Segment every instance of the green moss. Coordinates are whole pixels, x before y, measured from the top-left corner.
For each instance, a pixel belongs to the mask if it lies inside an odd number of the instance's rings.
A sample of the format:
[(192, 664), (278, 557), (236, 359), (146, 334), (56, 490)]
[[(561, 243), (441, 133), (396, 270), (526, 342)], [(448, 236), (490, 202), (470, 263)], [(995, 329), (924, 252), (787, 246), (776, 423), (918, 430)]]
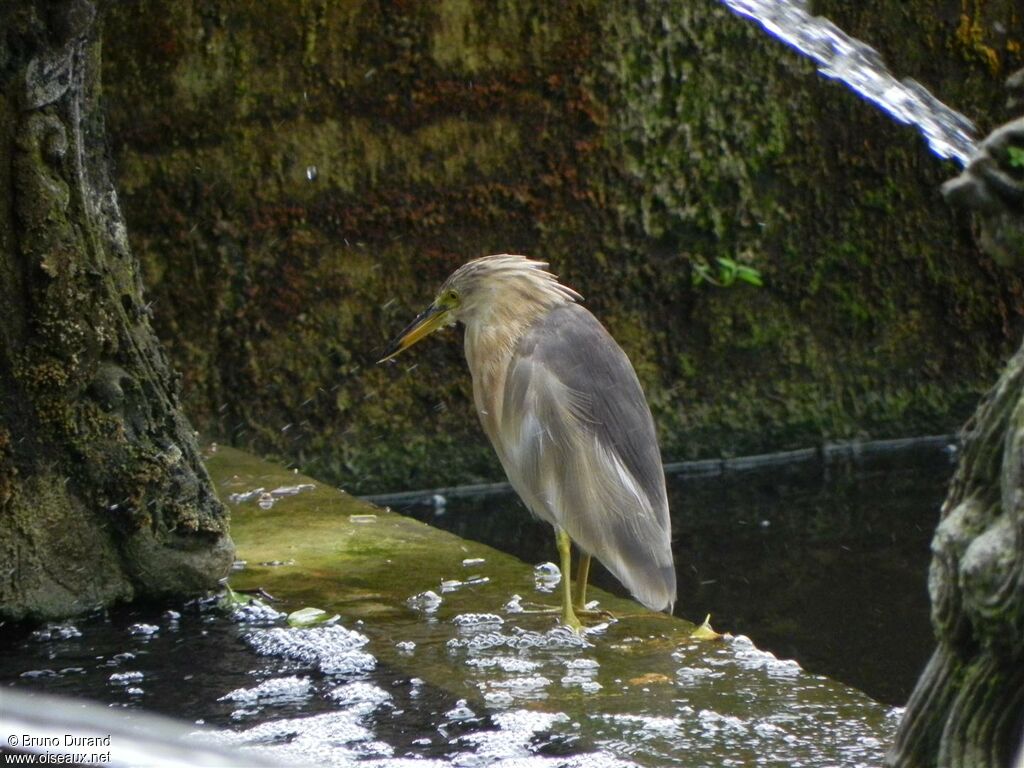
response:
[[(829, 438), (951, 431), (995, 372), (1020, 328), (1020, 284), (978, 257), (967, 222), (950, 215), (935, 190), (952, 169), (927, 155), (915, 134), (891, 123), (753, 26), (713, 2), (625, 4), (501, 2), (386, 5), (274, 2), (208, 14), (197, 4), (151, 0), (110, 11), (107, 32), (129, 43), (108, 50), (105, 75), (129, 230), (142, 263), (158, 329), (181, 373), (188, 412), (206, 432), (306, 468), (353, 490), (419, 487), (501, 476), (472, 412), (469, 382), (456, 333), (432, 339), (387, 368), (373, 366), (385, 343), (421, 309), (451, 268), (487, 252), (523, 252), (549, 259), (623, 344), (647, 388), (668, 459), (804, 445)], [(958, 29), (924, 0), (897, 9), (873, 0), (865, 7), (826, 3), (822, 11), (882, 49), (898, 73), (941, 85), (939, 96), (976, 114), (993, 113), (1003, 98), (997, 77), (946, 53)], [(760, 269), (765, 288), (692, 286), (690, 263), (732, 258)], [(1019, 21), (1006, 4), (993, 0), (980, 9), (987, 30), (997, 21), (1019, 37)], [(141, 17), (169, 20), (135, 33)]]

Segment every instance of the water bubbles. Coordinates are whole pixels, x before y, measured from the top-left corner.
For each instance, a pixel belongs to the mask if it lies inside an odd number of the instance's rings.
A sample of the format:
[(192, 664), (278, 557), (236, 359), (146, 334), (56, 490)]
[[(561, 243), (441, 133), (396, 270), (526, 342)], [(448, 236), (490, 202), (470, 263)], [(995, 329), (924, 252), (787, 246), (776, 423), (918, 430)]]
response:
[[(458, 740), (462, 744), (475, 748), (475, 752), (457, 756), (453, 764), (460, 766), (513, 765), (529, 768), (551, 765), (558, 765), (567, 768), (624, 768), (635, 764), (613, 758), (604, 752), (577, 753), (569, 757), (563, 757), (561, 752), (556, 753), (560, 757), (541, 757), (535, 754), (540, 742), (557, 743), (561, 740), (560, 732), (570, 724), (570, 718), (566, 714), (531, 711), (523, 709), (509, 709), (492, 714), (492, 721), (496, 727), (476, 731), (462, 735)], [(503, 697), (495, 695), (486, 697), (488, 701), (504, 701)]]
[(451, 721), (462, 721), (475, 718), (476, 714), (468, 705), (466, 699), (459, 699), (454, 707), (445, 713), (445, 718)]
[(777, 725), (773, 723), (762, 721), (754, 724), (753, 731), (759, 736), (763, 738), (777, 738), (785, 736), (785, 730)]
[[(683, 732), (682, 724), (679, 718), (672, 717), (630, 714), (621, 714), (608, 715), (604, 717), (624, 728), (626, 734), (639, 742), (649, 742), (655, 739), (663, 740), (670, 743), (679, 743)], [(692, 723), (692, 717), (686, 717), (687, 727)]]
[(130, 626), (128, 629), (129, 634), (145, 638), (149, 638), (157, 634), (160, 628), (158, 626), (144, 623), (137, 623)]
[(603, 687), (600, 683), (595, 680), (593, 675), (589, 674), (571, 673), (563, 676), (560, 681), (565, 688), (578, 687), (582, 692), (590, 694), (600, 691)]
[(517, 649), (562, 650), (588, 648), (593, 647), (586, 639), (567, 627), (560, 625), (543, 633), (514, 626), (509, 633), (499, 631), (485, 632), (468, 637), (450, 639), (446, 645), (450, 653), (465, 650), (472, 652), (502, 648)]
[(543, 666), (538, 662), (533, 661), (517, 656), (491, 656), (489, 657), (475, 657), (466, 660), (465, 665), (483, 670), (499, 669), (505, 673), (522, 674), (532, 672)]
[(319, 174), (318, 169), (316, 165), (308, 165), (305, 170), (305, 174), (307, 181), (312, 182), (317, 180)]
[(503, 609), (507, 613), (514, 614), (525, 612), (521, 604), (522, 598), (519, 594), (515, 594), (504, 604)]
[(798, 675), (803, 670), (796, 660), (788, 659), (781, 659), (773, 658), (767, 662), (766, 669), (769, 675), (780, 677), (789, 677)]
[(265, 490), (262, 486), (248, 491), (233, 493), (229, 495), (228, 500), (230, 503), (237, 504), (241, 504), (260, 497), (260, 496)]
[(395, 648), (399, 651), (405, 654), (409, 654), (413, 653), (416, 647), (416, 643), (412, 641), (401, 641), (395, 644)]
[(57, 640), (64, 640), (81, 637), (82, 635), (81, 631), (69, 623), (52, 623), (43, 628), (31, 633), (31, 638), (38, 642), (45, 642)]
[(390, 702), (392, 698), (391, 694), (377, 686), (363, 681), (353, 681), (339, 686), (330, 692), (329, 696), (336, 704), (356, 710), (363, 715), (368, 715), (384, 704)]
[(490, 684), (493, 688), (509, 690), (514, 695), (519, 696), (536, 693), (551, 685), (551, 680), (543, 676), (537, 675), (532, 676), (517, 676), (509, 678), (503, 680), (491, 681)]
[(296, 485), (282, 486), (274, 489), (269, 493), (275, 498), (279, 498), (289, 496), (293, 496), (306, 491), (315, 489), (317, 485), (310, 483), (301, 483)]
[(386, 745), (374, 740), (372, 731), (360, 723), (361, 715), (359, 711), (347, 708), (325, 714), (278, 719), (262, 723), (241, 731), (222, 730), (192, 733), (190, 739), (200, 743), (207, 742), (218, 746), (258, 748), (258, 754), (271, 764), (289, 764), (331, 766), (351, 766), (364, 757), (390, 757), (392, 749)]
[(440, 587), (442, 593), (447, 593), (456, 591), (464, 587), (471, 586), (477, 586), (485, 584), (489, 582), (491, 578), (481, 575), (473, 575), (464, 580), (450, 579), (442, 581)]
[(515, 698), (510, 692), (503, 690), (495, 690), (493, 691), (488, 691), (484, 693), (484, 700), (488, 707), (501, 709), (512, 706), (515, 702)]
[(730, 644), (733, 650), (733, 658), (741, 668), (749, 670), (765, 670), (769, 675), (786, 677), (798, 675), (802, 669), (795, 660), (780, 660), (772, 653), (758, 649), (748, 637), (741, 635), (733, 638)]
[(429, 590), (413, 596), (407, 599), (406, 604), (411, 608), (429, 614), (435, 613), (443, 602), (443, 598), (439, 595)]
[(296, 485), (282, 486), (267, 491), (263, 486), (246, 491), (229, 494), (228, 502), (235, 504), (240, 504), (255, 500), (261, 509), (268, 510), (272, 508), (276, 502), (283, 498), (296, 495), (302, 492), (315, 489), (315, 484), (309, 483), (301, 483)]
[(685, 686), (703, 686), (707, 681), (718, 677), (722, 677), (724, 673), (713, 670), (707, 667), (692, 667), (689, 666), (676, 669), (676, 677), (679, 684)]
[(320, 670), (325, 674), (356, 674), (371, 671), (377, 663), (373, 656), (360, 650), (369, 641), (367, 637), (357, 632), (351, 631), (337, 624), (300, 629), (275, 628), (255, 631), (242, 637), (258, 654), (289, 659)]
[(485, 558), (480, 557), (478, 558), (469, 558), (463, 559), (461, 564), (465, 568), (476, 567), (482, 565), (486, 562)]
[(955, 443), (948, 443), (943, 449), (951, 464), (955, 464), (957, 462), (959, 454), (959, 445)]
[(243, 624), (256, 625), (268, 625), (276, 623), (286, 618), (286, 614), (278, 611), (260, 600), (252, 600), (246, 603), (236, 603), (232, 605), (230, 616), (233, 621)]
[(261, 706), (290, 704), (303, 702), (311, 696), (311, 683), (309, 678), (290, 676), (286, 677), (269, 679), (252, 688), (238, 688), (220, 697), (217, 701), (229, 701), (248, 706), (261, 705)]
[(36, 670), (29, 670), (20, 674), (21, 678), (31, 679), (51, 677), (55, 677), (59, 675), (54, 669), (38, 669)]
[(378, 516), (375, 514), (369, 513), (371, 514), (355, 514), (349, 515), (349, 522), (355, 524), (370, 524), (378, 522)]
[(746, 731), (746, 725), (739, 717), (732, 715), (724, 715), (709, 709), (703, 709), (698, 712), (697, 719), (703, 729), (707, 732), (714, 732), (723, 730), (737, 732), (742, 732)]
[(114, 685), (126, 686), (144, 679), (144, 673), (140, 671), (127, 671), (125, 672), (111, 674), (109, 678), (109, 682)]
[(595, 679), (601, 665), (596, 660), (582, 657), (565, 661), (566, 673), (561, 679), (563, 687), (579, 687), (582, 692), (590, 694), (600, 691), (603, 686)]
[(561, 580), (561, 573), (559, 567), (553, 563), (549, 562), (545, 562), (536, 565), (534, 568), (534, 575), (535, 587), (538, 591), (548, 593), (552, 592), (559, 584)]
[(484, 613), (465, 613), (453, 617), (452, 622), (459, 627), (477, 627), (491, 625), (500, 625), (504, 624), (504, 619), (496, 614)]

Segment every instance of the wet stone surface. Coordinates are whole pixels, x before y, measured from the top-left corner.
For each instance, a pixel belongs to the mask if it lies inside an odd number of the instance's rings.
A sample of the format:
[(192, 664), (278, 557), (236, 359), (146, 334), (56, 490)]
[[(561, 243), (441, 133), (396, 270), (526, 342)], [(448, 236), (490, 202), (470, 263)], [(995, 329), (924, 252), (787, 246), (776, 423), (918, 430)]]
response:
[[(248, 565), (231, 577), (234, 589), (262, 587), (278, 598), (270, 607), (219, 608), (216, 599), (150, 610), (120, 611), (54, 627), (6, 631), (1, 640), (0, 685), (93, 699), (129, 711), (154, 711), (195, 723), (195, 739), (255, 752), (272, 761), (324, 765), (424, 766), (841, 765), (878, 764), (895, 727), (898, 711), (758, 648), (742, 635), (713, 641), (691, 639), (692, 624), (648, 611), (595, 589), (592, 596), (617, 619), (591, 625), (581, 637), (556, 625), (552, 616), (527, 611), (555, 597), (536, 584), (532, 565), (379, 509), (373, 526), (348, 521), (362, 507), (327, 488), (281, 498), (270, 510), (242, 501), (233, 511), (240, 558), (251, 564), (295, 561), (293, 566)], [(274, 468), (238, 453), (212, 466), (215, 479), (257, 487), (282, 485)], [(334, 624), (290, 627), (285, 616), (308, 605), (341, 616)], [(472, 572), (486, 578), (440, 595), (445, 580), (466, 580), (465, 560), (478, 560)], [(439, 600), (421, 598), (431, 590)]]

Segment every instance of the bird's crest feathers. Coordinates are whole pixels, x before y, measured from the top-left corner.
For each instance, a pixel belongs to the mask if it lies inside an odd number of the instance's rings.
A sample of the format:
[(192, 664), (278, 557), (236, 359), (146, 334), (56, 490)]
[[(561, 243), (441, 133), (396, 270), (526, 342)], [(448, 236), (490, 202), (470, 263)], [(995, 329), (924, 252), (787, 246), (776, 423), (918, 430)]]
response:
[(543, 261), (535, 260), (519, 255), (502, 254), (482, 257), (470, 261), (459, 268), (447, 279), (441, 289), (440, 293), (450, 290), (469, 292), (493, 281), (520, 283), (537, 299), (549, 303), (558, 303), (566, 301), (581, 301), (583, 297), (573, 289), (560, 283), (557, 276), (548, 271), (549, 264)]

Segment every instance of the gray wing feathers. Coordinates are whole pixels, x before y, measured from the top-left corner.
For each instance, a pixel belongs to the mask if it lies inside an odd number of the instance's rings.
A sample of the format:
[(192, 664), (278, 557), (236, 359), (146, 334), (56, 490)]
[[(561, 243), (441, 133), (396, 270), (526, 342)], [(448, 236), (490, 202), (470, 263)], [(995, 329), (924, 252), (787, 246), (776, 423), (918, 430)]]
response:
[(675, 601), (675, 576), (670, 545), (670, 526), (662, 465), (650, 412), (632, 366), (616, 342), (588, 311), (575, 303), (557, 307), (532, 326), (519, 343), (505, 380), (499, 454), (511, 481), (535, 515), (565, 529), (580, 548), (597, 557), (644, 604), (659, 611)]

